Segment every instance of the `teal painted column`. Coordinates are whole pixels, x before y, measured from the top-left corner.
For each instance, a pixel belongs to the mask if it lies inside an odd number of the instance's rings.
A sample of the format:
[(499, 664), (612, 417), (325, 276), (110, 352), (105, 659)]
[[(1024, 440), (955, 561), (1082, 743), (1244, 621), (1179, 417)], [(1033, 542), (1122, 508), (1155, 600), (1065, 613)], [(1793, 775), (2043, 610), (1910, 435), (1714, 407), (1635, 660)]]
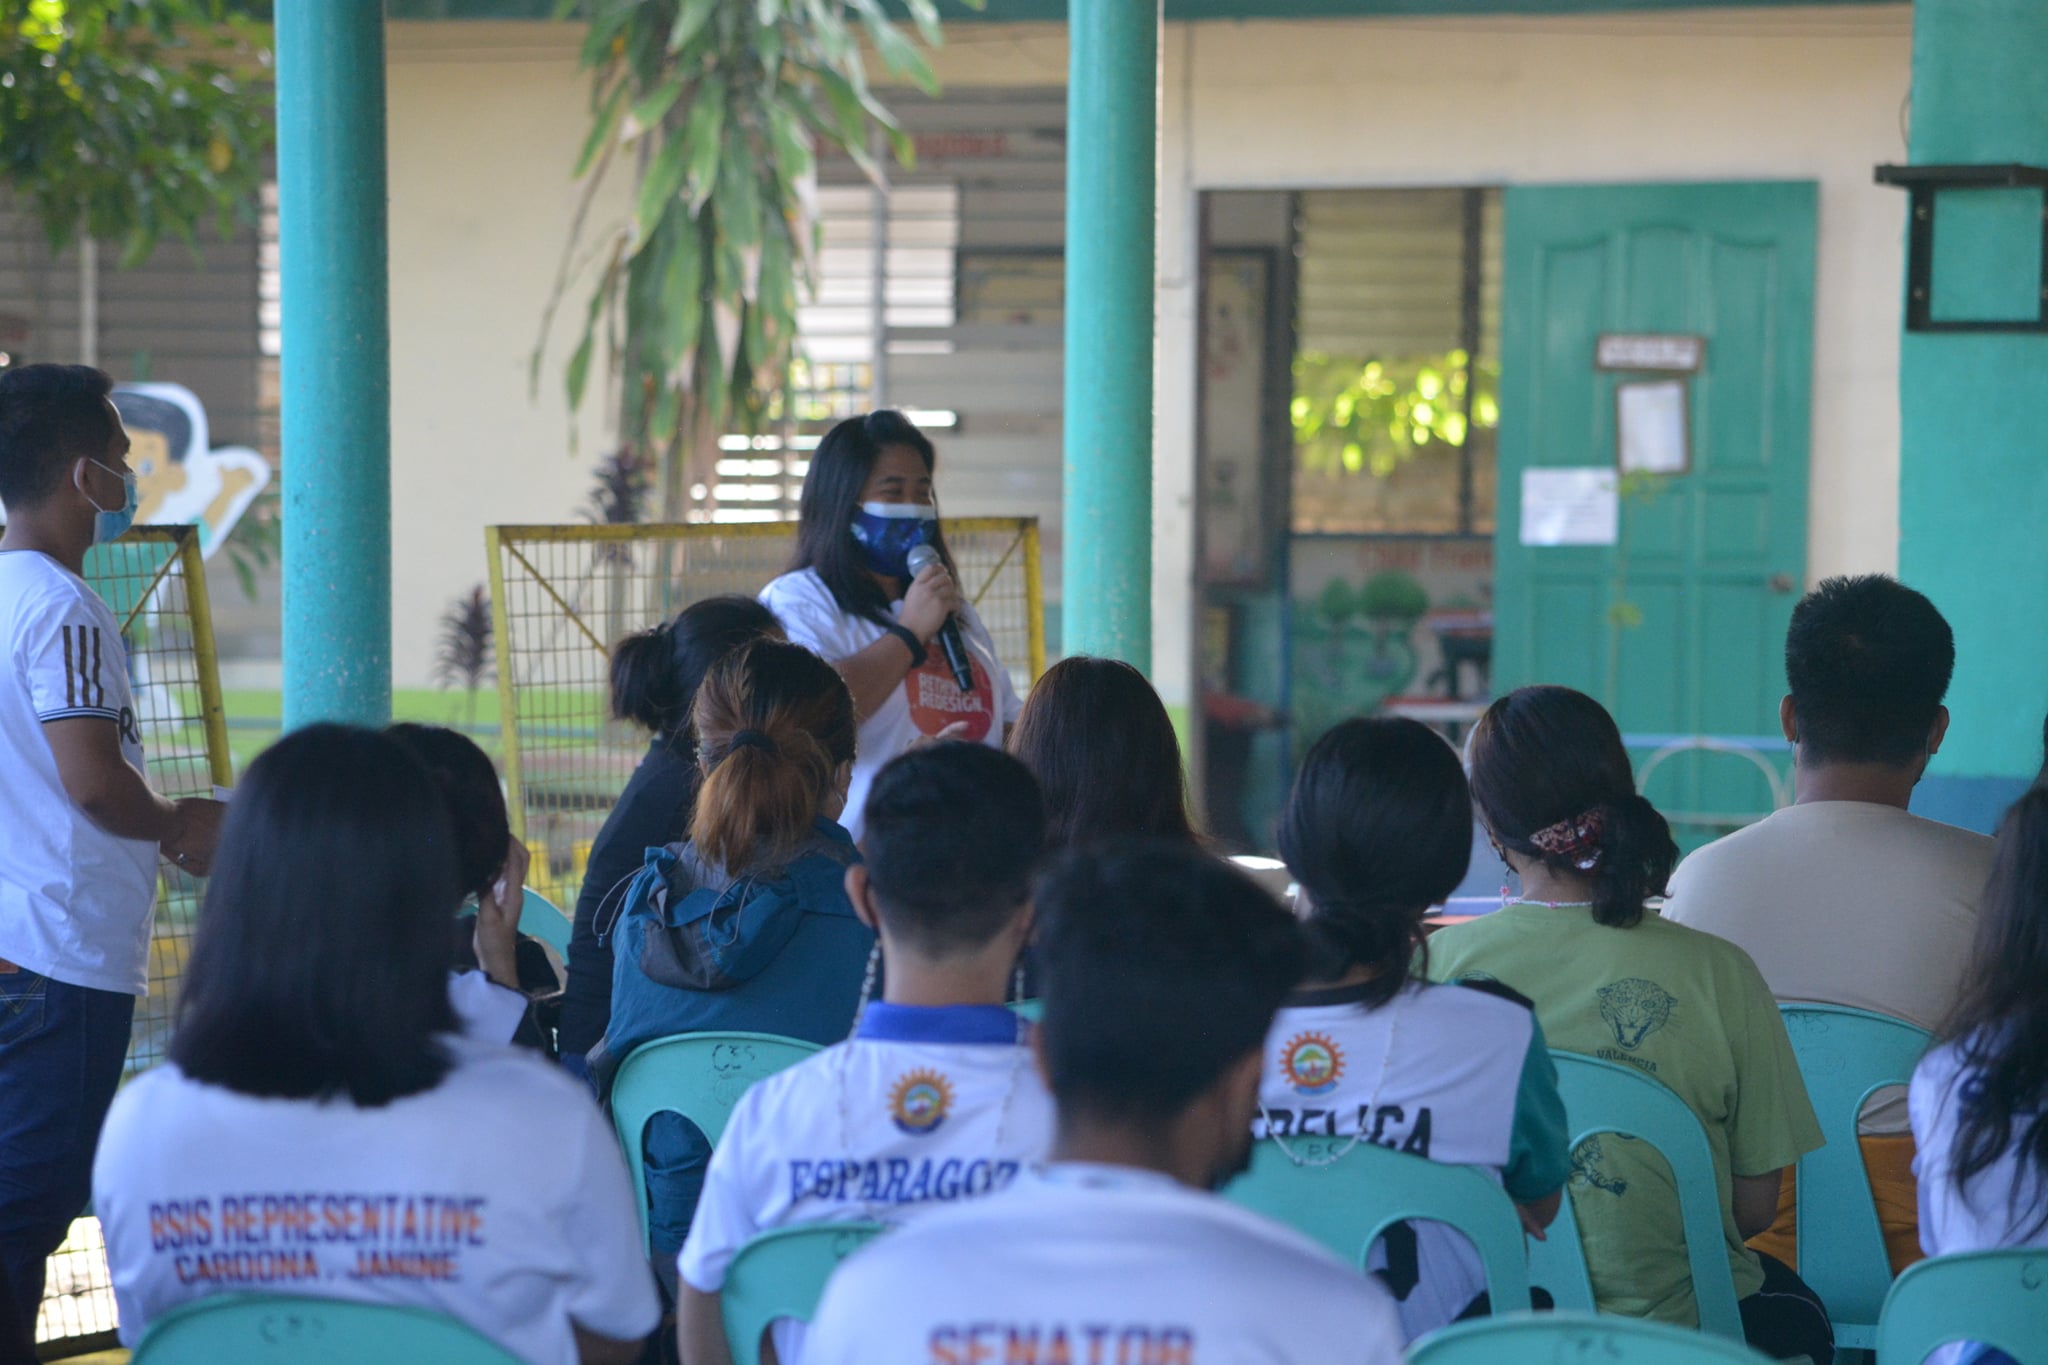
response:
[[(2016, 779), (2033, 775), (2042, 757), (2042, 716), (2048, 708), (2048, 632), (2040, 628), (2041, 603), (2048, 600), (2048, 557), (2040, 530), (2048, 483), (2048, 334), (1905, 332), (1901, 350), (1901, 579), (1931, 596), (1956, 631), (1957, 667), (1949, 699), (1953, 727), (1915, 805), (1931, 814), (1970, 814), (1942, 797), (1963, 798), (1980, 824), (2016, 792)], [(1915, 7), (1910, 152), (1912, 164), (2017, 162), (2048, 166), (2048, 7), (2042, 0), (1919, 0)], [(1935, 224), (1934, 316), (2031, 317), (2040, 309), (2042, 193), (2014, 190), (1941, 194)]]
[(1118, 657), (1148, 670), (1151, 652), (1152, 478), (1157, 103), (1160, 22), (1158, 0), (1073, 0), (1069, 7), (1070, 52), (1065, 273), (1063, 652)]
[(289, 729), (324, 719), (381, 725), (391, 717), (391, 594), (385, 100), (383, 5), (375, 0), (278, 0), (275, 17), (282, 324), (282, 465), (284, 725)]

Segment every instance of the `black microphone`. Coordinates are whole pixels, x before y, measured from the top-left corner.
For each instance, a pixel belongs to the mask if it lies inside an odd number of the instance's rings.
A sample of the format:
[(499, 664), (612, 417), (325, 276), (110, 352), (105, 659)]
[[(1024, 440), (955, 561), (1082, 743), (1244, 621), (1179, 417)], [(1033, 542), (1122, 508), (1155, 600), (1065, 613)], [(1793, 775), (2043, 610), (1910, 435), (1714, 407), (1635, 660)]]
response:
[[(958, 686), (963, 693), (970, 693), (974, 690), (972, 665), (956, 616), (949, 614), (937, 633), (937, 640)], [(921, 544), (911, 548), (907, 557), (908, 566), (914, 577), (929, 565), (942, 563), (938, 550), (929, 544)]]

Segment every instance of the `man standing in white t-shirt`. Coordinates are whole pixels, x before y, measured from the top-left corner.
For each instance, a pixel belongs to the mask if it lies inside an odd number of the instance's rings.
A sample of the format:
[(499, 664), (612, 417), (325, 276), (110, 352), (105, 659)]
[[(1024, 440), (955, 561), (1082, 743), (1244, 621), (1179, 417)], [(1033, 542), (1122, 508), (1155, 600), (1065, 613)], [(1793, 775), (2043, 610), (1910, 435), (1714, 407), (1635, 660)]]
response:
[(125, 532), (136, 507), (135, 475), (127, 466), (128, 439), (111, 401), (109, 376), (86, 366), (31, 365), (0, 374), (0, 502), (7, 514), (0, 546), (0, 638), (7, 650), (0, 695), (0, 958), (0, 1263), (23, 1323), (33, 1324), (44, 1288), (44, 1263), (88, 1201), (94, 1148), (127, 1052), (135, 998), (145, 994), (158, 852), (191, 874), (204, 875), (218, 834), (221, 806), (209, 800), (166, 801), (148, 787), (119, 625), (82, 577), (86, 551)]
[(1238, 872), (1184, 845), (1123, 844), (1070, 855), (1037, 890), (1045, 1019), (1033, 1040), (1059, 1112), (1054, 1161), (988, 1198), (932, 1212), (903, 1230), (885, 1234), (846, 1262), (828, 1285), (806, 1348), (805, 1365), (900, 1365), (904, 1362), (1141, 1361), (1167, 1365), (1329, 1365), (1400, 1360), (1404, 1336), (1386, 1289), (1305, 1238), (1210, 1193), (1246, 1165), (1267, 1027), (1305, 962), (1292, 917)]
[[(873, 1220), (892, 1224), (1001, 1190), (1052, 1152), (1053, 1105), (1025, 1044), (1029, 1025), (1003, 1003), (1031, 925), (1030, 884), (1043, 847), (1045, 818), (1038, 782), (1017, 758), (977, 743), (948, 742), (911, 751), (882, 768), (869, 792), (862, 862), (847, 869), (846, 888), (856, 914), (879, 934), (885, 995), (864, 1009), (853, 1037), (755, 1085), (740, 1101), (715, 1151), (679, 1263), (679, 1342), (684, 1365), (730, 1365), (719, 1297), (732, 1259), (750, 1239), (774, 1228), (821, 1221)], [(786, 1320), (775, 1327), (776, 1350), (782, 1361), (801, 1359), (801, 1324)]]
[[(1896, 1017), (1935, 1031), (1957, 998), (1993, 853), (1990, 837), (1909, 814), (1909, 798), (1947, 732), (1949, 716), (1942, 702), (1954, 668), (1951, 627), (1925, 596), (1884, 575), (1826, 579), (1794, 608), (1786, 644), (1787, 695), (1780, 704), (1781, 727), (1794, 749), (1795, 804), (1695, 852), (1676, 869), (1663, 917), (1732, 941), (1750, 954), (1776, 999), (1845, 1005)], [(1880, 1092), (1863, 1116), (1865, 1156), (1895, 1262), (1909, 1262), (1917, 1253), (1915, 1198), (1903, 1091)], [(1786, 1180), (1779, 1220), (1758, 1246), (1789, 1262), (1794, 1181)]]

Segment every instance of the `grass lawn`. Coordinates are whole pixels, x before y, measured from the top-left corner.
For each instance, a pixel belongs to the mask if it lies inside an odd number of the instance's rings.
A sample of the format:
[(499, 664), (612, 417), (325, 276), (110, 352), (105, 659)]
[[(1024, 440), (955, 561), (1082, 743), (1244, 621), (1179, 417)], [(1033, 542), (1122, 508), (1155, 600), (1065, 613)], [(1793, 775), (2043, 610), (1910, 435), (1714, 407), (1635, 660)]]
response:
[[(393, 720), (445, 725), (465, 730), (496, 760), (502, 758), (498, 693), (494, 687), (481, 690), (473, 697), (459, 690), (401, 689), (393, 694)], [(282, 715), (282, 695), (275, 690), (229, 689), (222, 694), (228, 725), (229, 745), (237, 774), (278, 736)]]

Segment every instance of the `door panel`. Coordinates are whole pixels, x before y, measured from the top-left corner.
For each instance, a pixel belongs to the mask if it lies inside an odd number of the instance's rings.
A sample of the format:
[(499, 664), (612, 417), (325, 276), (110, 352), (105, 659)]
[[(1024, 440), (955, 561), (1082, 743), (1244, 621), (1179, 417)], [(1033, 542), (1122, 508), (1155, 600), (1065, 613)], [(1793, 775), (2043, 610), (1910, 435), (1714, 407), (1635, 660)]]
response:
[[(1816, 188), (1804, 182), (1510, 188), (1506, 193), (1495, 666), (1498, 690), (1539, 681), (1576, 686), (1603, 700), (1628, 734), (1776, 735), (1784, 627), (1804, 578)], [(1704, 367), (1688, 381), (1692, 469), (1623, 502), (1621, 544), (1615, 547), (1524, 547), (1519, 543), (1521, 470), (1536, 466), (1613, 466), (1615, 375), (1595, 372), (1592, 355), (1600, 332), (1695, 333), (1708, 338)], [(1695, 753), (1662, 764), (1646, 794), (1671, 813), (1760, 812), (1770, 808), (1768, 783), (1739, 756)], [(1618, 624), (1617, 605), (1641, 614), (1639, 625)]]

